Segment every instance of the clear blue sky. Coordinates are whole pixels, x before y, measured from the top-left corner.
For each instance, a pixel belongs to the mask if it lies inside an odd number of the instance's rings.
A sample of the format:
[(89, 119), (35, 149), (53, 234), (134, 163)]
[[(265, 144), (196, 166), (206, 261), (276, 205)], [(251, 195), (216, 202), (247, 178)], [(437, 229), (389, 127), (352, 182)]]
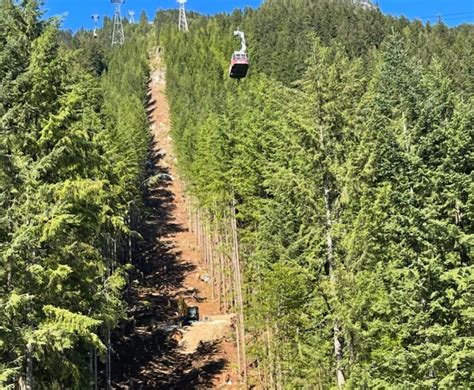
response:
[[(419, 18), (425, 22), (429, 20), (433, 22), (437, 21), (438, 15), (442, 17), (446, 24), (453, 26), (466, 22), (474, 24), (474, 0), (378, 0), (378, 4), (384, 13), (395, 15), (404, 15), (410, 18)], [(65, 15), (64, 28), (76, 30), (82, 27), (91, 28), (92, 24), (90, 14), (97, 13), (102, 15), (112, 15), (113, 7), (109, 0), (44, 0), (44, 7), (47, 11), (46, 16), (59, 15)], [(203, 13), (210, 14), (218, 12), (231, 11), (235, 8), (242, 8), (246, 6), (256, 7), (264, 1), (260, 0), (188, 0), (187, 8)], [(176, 0), (127, 0), (123, 7), (124, 13), (132, 9), (138, 14), (145, 9), (150, 19), (158, 9), (166, 9), (176, 7)]]

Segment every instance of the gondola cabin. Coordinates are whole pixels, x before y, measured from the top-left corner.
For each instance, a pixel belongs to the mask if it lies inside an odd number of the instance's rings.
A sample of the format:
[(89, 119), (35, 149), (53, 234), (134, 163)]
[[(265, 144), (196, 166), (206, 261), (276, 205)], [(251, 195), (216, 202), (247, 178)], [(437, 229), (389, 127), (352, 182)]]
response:
[(241, 42), (241, 48), (239, 51), (235, 51), (231, 59), (231, 63), (229, 73), (229, 77), (239, 80), (246, 77), (249, 67), (249, 59), (247, 53), (247, 48), (245, 38), (245, 34), (239, 30), (234, 31), (234, 36), (240, 38)]
[(245, 78), (247, 74), (249, 67), (249, 59), (247, 54), (240, 52), (235, 52), (232, 56), (231, 60), (231, 64), (229, 74), (231, 78), (240, 79)]

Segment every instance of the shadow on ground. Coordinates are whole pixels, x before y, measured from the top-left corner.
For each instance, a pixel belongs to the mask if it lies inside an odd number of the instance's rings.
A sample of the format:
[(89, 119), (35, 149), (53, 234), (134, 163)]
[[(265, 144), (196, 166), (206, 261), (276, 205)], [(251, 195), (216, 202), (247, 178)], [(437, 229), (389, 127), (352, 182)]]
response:
[[(122, 322), (112, 336), (112, 387), (118, 389), (205, 389), (212, 388), (213, 379), (226, 368), (227, 362), (218, 356), (218, 345), (213, 343), (202, 343), (194, 354), (186, 355), (182, 354), (178, 345), (179, 333), (176, 329), (178, 309), (176, 291), (183, 288), (185, 274), (194, 270), (194, 265), (178, 260), (179, 255), (165, 238), (183, 231), (183, 227), (175, 223), (172, 214), (174, 207), (174, 196), (170, 188), (170, 173), (162, 161), (163, 156), (154, 152), (150, 155), (148, 166), (148, 178), (160, 174), (166, 178), (152, 188), (144, 188), (145, 219), (138, 230), (143, 238), (136, 246), (134, 282), (126, 294), (128, 306), (128, 320)], [(151, 145), (150, 150), (156, 150), (155, 145)]]

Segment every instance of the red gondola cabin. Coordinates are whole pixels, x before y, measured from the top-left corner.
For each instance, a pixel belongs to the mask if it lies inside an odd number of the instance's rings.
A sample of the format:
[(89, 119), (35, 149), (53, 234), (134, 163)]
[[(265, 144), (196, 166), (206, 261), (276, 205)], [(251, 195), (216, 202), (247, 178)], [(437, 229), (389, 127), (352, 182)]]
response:
[(249, 67), (249, 59), (246, 53), (239, 52), (235, 52), (232, 56), (230, 69), (229, 74), (231, 78), (240, 79), (245, 78), (247, 74)]

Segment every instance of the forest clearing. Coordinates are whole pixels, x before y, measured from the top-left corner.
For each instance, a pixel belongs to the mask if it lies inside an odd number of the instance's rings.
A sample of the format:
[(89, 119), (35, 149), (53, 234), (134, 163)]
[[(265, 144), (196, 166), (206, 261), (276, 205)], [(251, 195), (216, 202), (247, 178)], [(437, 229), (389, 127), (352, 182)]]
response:
[[(163, 62), (157, 56), (152, 59), (150, 83), (150, 120), (152, 136), (152, 162), (154, 175), (166, 175), (166, 179), (147, 193), (146, 203), (150, 210), (146, 239), (150, 241), (140, 250), (143, 261), (139, 266), (143, 274), (136, 286), (132, 290), (128, 318), (133, 321), (123, 325), (127, 330), (122, 334), (118, 333), (115, 348), (117, 354), (111, 364), (117, 374), (113, 384), (113, 388), (167, 388), (171, 389), (202, 388), (233, 388), (232, 384), (237, 384), (237, 367), (233, 366), (237, 360), (232, 325), (233, 315), (223, 315), (217, 299), (213, 297), (209, 281), (202, 280), (208, 273), (197, 237), (190, 229), (187, 201), (182, 183), (176, 171), (170, 133), (169, 109), (165, 93), (165, 71)], [(200, 321), (191, 323), (184, 327), (180, 326), (179, 301), (183, 297), (187, 306), (199, 308)]]

